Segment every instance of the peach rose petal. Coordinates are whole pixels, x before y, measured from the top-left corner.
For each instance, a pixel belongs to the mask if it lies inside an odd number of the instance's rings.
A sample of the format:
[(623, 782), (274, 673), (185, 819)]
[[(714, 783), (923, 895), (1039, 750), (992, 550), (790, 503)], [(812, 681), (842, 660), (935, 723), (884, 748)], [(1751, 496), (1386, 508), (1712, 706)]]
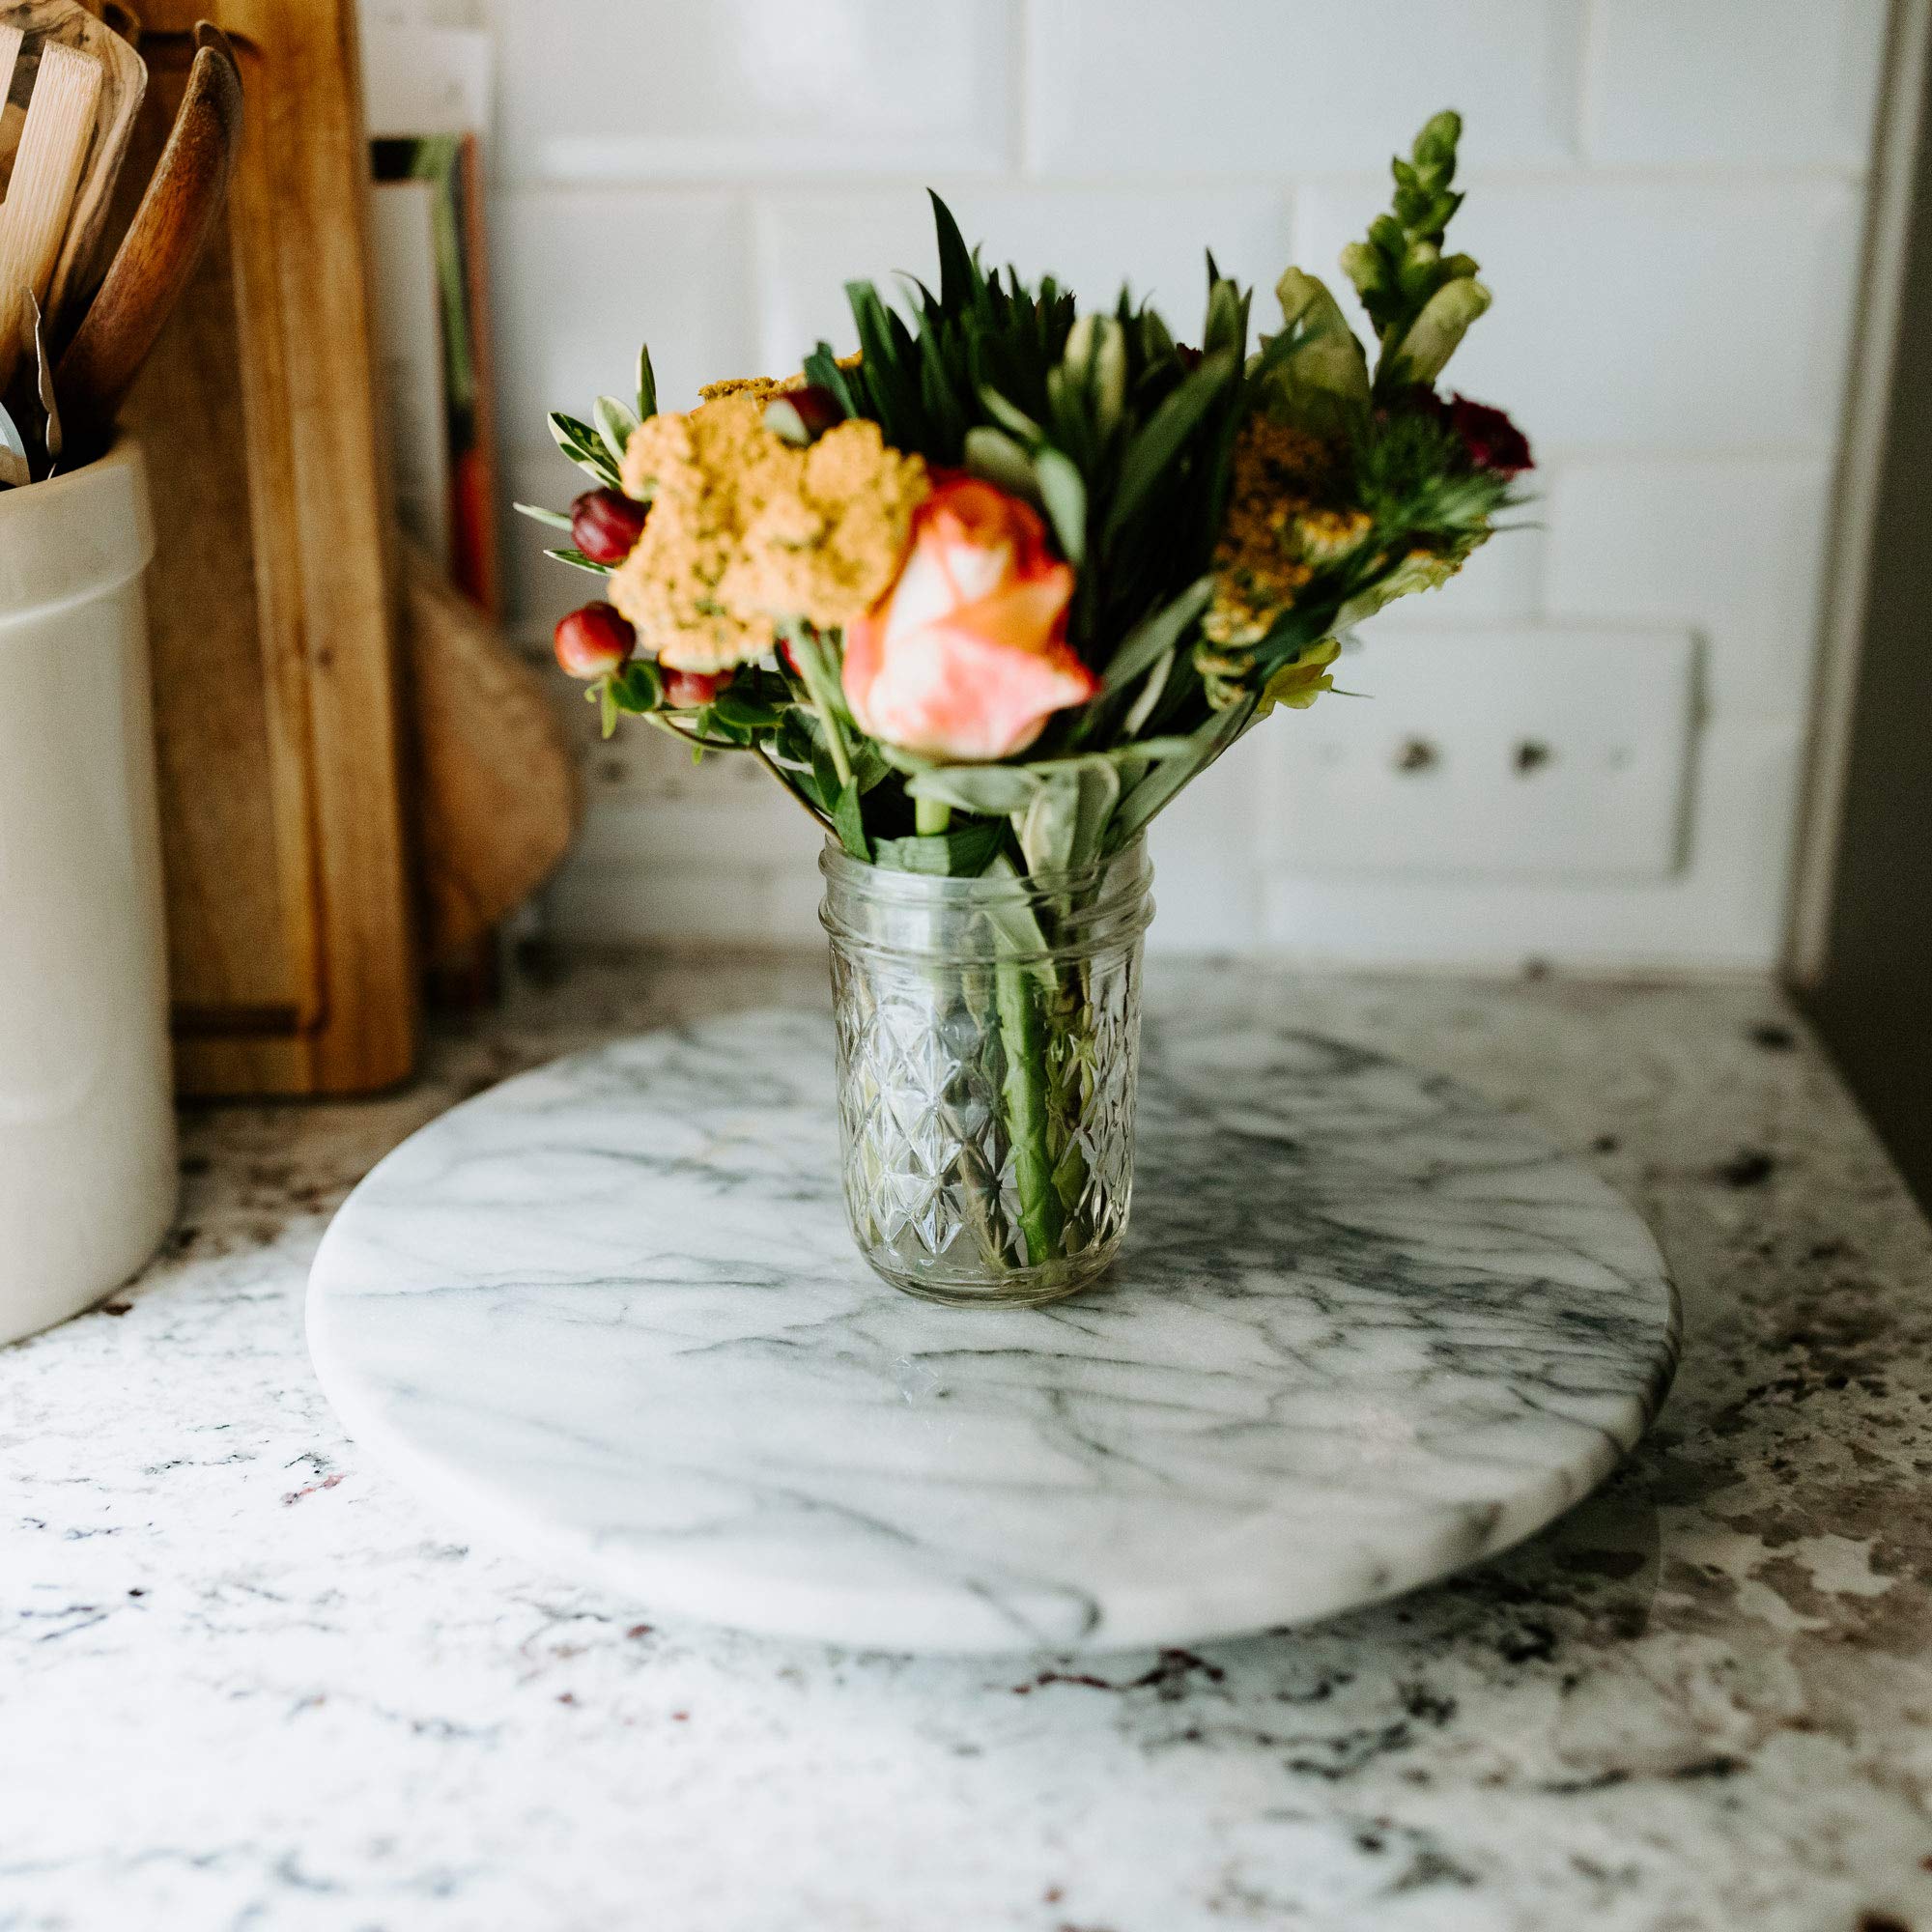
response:
[(953, 619), (923, 626), (897, 640), (889, 662), (880, 657), (877, 627), (868, 620), (847, 635), (846, 686), (859, 724), (872, 735), (910, 752), (960, 761), (989, 761), (1010, 756), (1034, 743), (1053, 712), (1088, 700), (1098, 687), (1090, 670), (1068, 652), (1015, 649)]
[(912, 548), (895, 583), (870, 614), (846, 627), (843, 685), (856, 721), (872, 736), (910, 752), (963, 761), (990, 761), (1012, 755), (1034, 743), (1053, 712), (1087, 701), (1098, 691), (1097, 679), (1064, 641), (1063, 626), (1075, 582), (1071, 566), (1050, 557), (1041, 522), (1032, 507), (973, 477), (943, 480), (913, 518)]

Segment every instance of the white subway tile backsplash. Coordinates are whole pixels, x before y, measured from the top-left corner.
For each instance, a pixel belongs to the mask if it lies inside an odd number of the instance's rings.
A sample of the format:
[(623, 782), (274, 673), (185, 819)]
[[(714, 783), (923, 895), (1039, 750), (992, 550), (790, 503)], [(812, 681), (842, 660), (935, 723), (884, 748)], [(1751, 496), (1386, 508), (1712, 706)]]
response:
[(1620, 164), (1830, 165), (1861, 169), (1868, 157), (1886, 25), (1885, 0), (1613, 0), (1593, 10), (1584, 146), (1592, 160)]
[(764, 946), (774, 944), (776, 873), (768, 868), (696, 867), (656, 868), (628, 852), (614, 861), (595, 864), (581, 853), (574, 853), (544, 895), (552, 929), (570, 940), (603, 942), (635, 941), (672, 946), (703, 941)]
[[(1049, 270), (1078, 293), (1084, 306), (1112, 306), (1124, 278), (1138, 298), (1151, 298), (1179, 340), (1198, 340), (1206, 297), (1205, 250), (1211, 246), (1222, 270), (1266, 289), (1293, 257), (1289, 196), (1269, 189), (1015, 189), (947, 184), (941, 187), (969, 243), (980, 243), (988, 266), (1013, 264), (1031, 280)], [(894, 271), (906, 270), (931, 282), (938, 275), (930, 209), (925, 195), (910, 187), (890, 192), (767, 196), (756, 208), (754, 258), (763, 298), (764, 367), (774, 372), (792, 369), (821, 336), (845, 351), (857, 345), (842, 286), (847, 279), (871, 277), (890, 295)]]
[(1149, 834), (1157, 915), (1147, 941), (1151, 950), (1192, 953), (1251, 952), (1259, 942), (1260, 879), (1257, 838), (1264, 753), (1258, 733), (1234, 746), (1202, 780), (1183, 790), (1153, 823)]
[(1478, 166), (1560, 159), (1574, 153), (1581, 10), (1575, 0), (1038, 0), (1029, 9), (1027, 156), (1034, 171), (1071, 178), (1271, 175), (1343, 170), (1381, 164), (1435, 111), (1449, 104), (1467, 110), (1467, 159)]
[(1698, 462), (1656, 460), (1566, 464), (1554, 478), (1545, 508), (1549, 526), (1548, 609), (1556, 617), (1689, 623), (1709, 638), (1709, 696), (1719, 717), (1750, 714), (1795, 720), (1804, 717), (1810, 702), (1830, 472), (1825, 462)]
[(774, 177), (917, 171), (993, 171), (1007, 163), (1012, 145), (1010, 74), (1015, 55), (1012, 0), (952, 0), (945, 8), (908, 5), (902, 0), (499, 0), (503, 75), (498, 177), (517, 182)]
[(599, 392), (628, 393), (639, 343), (648, 339), (664, 405), (684, 408), (714, 375), (744, 366), (750, 355), (746, 208), (737, 197), (723, 193), (549, 188), (501, 191), (490, 203), (500, 439), (509, 450), (547, 446), (545, 417), (554, 408), (584, 416)]
[[(822, 841), (815, 827), (752, 759), (715, 754), (691, 773), (692, 783), (667, 798), (623, 786), (593, 782), (589, 789), (589, 809), (576, 857), (593, 867), (630, 863), (652, 874), (740, 870), (797, 865), (811, 868)], [(678, 757), (684, 756), (666, 737), (636, 720), (620, 724), (618, 738), (629, 743), (651, 741)], [(602, 758), (594, 750), (589, 755), (593, 773)]]
[[(1855, 186), (1797, 179), (1741, 183), (1609, 183), (1581, 177), (1531, 183), (1481, 182), (1451, 231), (1452, 244), (1476, 256), (1495, 305), (1474, 325), (1447, 373), (1448, 385), (1506, 405), (1538, 447), (1661, 448), (1712, 451), (1830, 449), (1835, 443), (1854, 298), (1861, 200)], [(1387, 199), (1385, 184), (1311, 186), (1297, 198), (1297, 242), (1303, 267), (1330, 281), (1361, 327), (1367, 327), (1335, 260)]]

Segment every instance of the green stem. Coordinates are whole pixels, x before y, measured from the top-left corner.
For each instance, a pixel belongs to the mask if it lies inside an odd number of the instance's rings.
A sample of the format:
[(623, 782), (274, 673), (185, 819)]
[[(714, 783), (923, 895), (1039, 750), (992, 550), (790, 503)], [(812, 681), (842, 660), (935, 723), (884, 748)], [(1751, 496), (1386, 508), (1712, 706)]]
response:
[(949, 831), (952, 817), (952, 808), (943, 802), (917, 796), (915, 800), (915, 827), (917, 834), (923, 836), (943, 834)]
[(816, 638), (792, 633), (793, 655), (825, 732), (829, 753), (841, 786), (851, 784), (853, 769), (835, 703), (832, 682), (821, 643)]
[(823, 832), (837, 836), (830, 820), (814, 808), (793, 782), (783, 767), (771, 757), (762, 745), (754, 743), (751, 748), (770, 774), (807, 815)]
[(744, 753), (757, 751), (756, 745), (710, 739), (677, 725), (660, 713), (648, 712), (642, 715), (648, 723), (686, 743), (705, 751)]
[(1045, 1072), (1045, 1043), (1031, 973), (1024, 965), (1003, 962), (996, 967), (996, 998), (1005, 1051), (1004, 1090), (1009, 1136), (1013, 1153), (1020, 1223), (1030, 1264), (1038, 1265), (1059, 1257), (1063, 1218), (1049, 1150)]

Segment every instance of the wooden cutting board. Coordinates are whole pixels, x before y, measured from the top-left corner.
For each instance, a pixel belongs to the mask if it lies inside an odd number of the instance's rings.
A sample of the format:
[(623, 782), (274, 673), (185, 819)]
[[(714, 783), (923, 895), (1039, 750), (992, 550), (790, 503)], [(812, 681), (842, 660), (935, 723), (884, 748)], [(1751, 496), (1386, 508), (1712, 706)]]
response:
[(554, 868), (582, 814), (574, 761), (542, 685), (477, 611), (412, 554), (400, 603), (369, 295), (368, 167), (352, 0), (147, 0), (142, 46), (152, 80), (126, 178), (130, 212), (182, 98), (196, 22), (211, 12), (237, 47), (247, 100), (226, 222), (123, 413), (147, 447), (158, 537), (150, 588), (178, 1082), (190, 1094), (319, 1094), (378, 1089), (410, 1072), (417, 1033), (421, 962), (461, 960)]
[(366, 152), (352, 0), (147, 0), (142, 46), (152, 79), (126, 182), (144, 183), (183, 93), (196, 18), (211, 15), (235, 43), (246, 92), (245, 125), (224, 225), (123, 415), (147, 447), (158, 532), (150, 588), (179, 1085), (189, 1094), (327, 1094), (374, 1089), (404, 1078), (413, 1063), (418, 1015), (388, 494), (380, 438), (370, 314)]

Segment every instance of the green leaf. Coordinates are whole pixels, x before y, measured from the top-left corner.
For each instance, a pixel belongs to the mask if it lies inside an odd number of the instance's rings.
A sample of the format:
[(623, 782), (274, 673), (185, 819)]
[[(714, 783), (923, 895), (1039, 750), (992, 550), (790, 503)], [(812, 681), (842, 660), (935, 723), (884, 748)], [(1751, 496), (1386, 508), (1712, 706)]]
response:
[(1135, 627), (1122, 641), (1102, 672), (1102, 689), (1111, 694), (1124, 688), (1176, 644), (1211, 600), (1215, 580), (1210, 576), (1203, 576)]
[(1235, 282), (1220, 278), (1211, 285), (1204, 327), (1202, 346), (1205, 355), (1226, 351), (1238, 356), (1244, 354), (1247, 323), (1247, 303)]
[(846, 282), (845, 291), (857, 328), (863, 358), (859, 376), (888, 442), (902, 447), (919, 447), (922, 413), (916, 371), (907, 369), (898, 337), (905, 329), (901, 320), (895, 333), (893, 317), (870, 281)]
[(752, 732), (774, 729), (781, 720), (779, 708), (734, 683), (721, 691), (713, 700), (711, 708), (721, 722), (735, 728)]
[(572, 526), (571, 518), (566, 514), (552, 510), (544, 506), (516, 502), (512, 507), (519, 513), (551, 526), (569, 530)]
[(1023, 446), (1003, 431), (986, 425), (978, 425), (968, 431), (964, 440), (964, 463), (968, 471), (1039, 507), (1040, 484), (1032, 462)]
[(1096, 757), (1060, 764), (1041, 784), (1033, 802), (1017, 820), (1016, 829), (1030, 871), (1062, 870), (1090, 864), (1097, 854), (1102, 832), (1121, 796), (1120, 773), (1111, 759)]
[(554, 440), (568, 458), (601, 484), (615, 488), (621, 486), (620, 472), (598, 433), (588, 425), (561, 412), (553, 412), (547, 419)]
[(1236, 359), (1232, 351), (1224, 350), (1204, 359), (1161, 404), (1152, 416), (1132, 437), (1122, 462), (1119, 486), (1106, 526), (1105, 537), (1109, 544), (1130, 523), (1212, 406), (1236, 371)]
[(1042, 440), (1044, 433), (1040, 425), (992, 386), (982, 384), (980, 394), (981, 403), (998, 423), (1029, 448)]
[(657, 393), (654, 370), (647, 345), (640, 345), (639, 354), (636, 384), (636, 409), (639, 421), (648, 420), (657, 413)]
[(1007, 829), (1002, 821), (976, 822), (945, 832), (874, 842), (873, 863), (893, 869), (937, 876), (976, 877), (981, 875), (1003, 846)]
[(1171, 647), (1159, 657), (1150, 670), (1142, 692), (1128, 711), (1122, 723), (1122, 735), (1130, 742), (1147, 722), (1160, 699), (1176, 660), (1177, 653)]
[(618, 709), (637, 716), (661, 709), (663, 698), (663, 679), (655, 661), (639, 658), (633, 660), (608, 681), (614, 703)]
[(923, 453), (932, 461), (956, 462), (967, 427), (968, 408), (960, 396), (948, 370), (938, 331), (926, 329), (919, 337), (920, 371), (919, 376), (920, 394), (928, 425), (928, 443)]
[(600, 438), (615, 463), (621, 465), (629, 438), (639, 425), (637, 417), (627, 406), (614, 397), (601, 396), (596, 401), (594, 412)]
[(773, 750), (781, 760), (794, 765), (810, 766), (818, 752), (820, 728), (816, 715), (805, 705), (793, 704), (782, 711), (773, 739)]
[(560, 562), (603, 577), (611, 574), (613, 566), (594, 561), (574, 547), (546, 548), (544, 554)]
[(955, 315), (967, 312), (983, 286), (983, 282), (952, 212), (937, 193), (929, 189), (935, 223), (941, 276), (940, 301), (943, 308)]
[(937, 801), (978, 815), (1002, 818), (1028, 809), (1042, 783), (1029, 768), (1009, 765), (955, 765), (938, 767), (907, 777), (905, 787), (910, 796)]
[(837, 792), (831, 814), (835, 831), (847, 854), (862, 861), (869, 861), (871, 856), (864, 824), (859, 784), (854, 781), (844, 785)]
[(1032, 459), (1040, 497), (1065, 556), (1077, 567), (1084, 561), (1086, 542), (1087, 493), (1084, 481), (1072, 459), (1051, 446), (1041, 448)]
[(834, 397), (847, 418), (858, 415), (860, 412), (845, 371), (839, 368), (831, 346), (822, 339), (804, 362), (804, 373), (813, 385), (823, 388)]

